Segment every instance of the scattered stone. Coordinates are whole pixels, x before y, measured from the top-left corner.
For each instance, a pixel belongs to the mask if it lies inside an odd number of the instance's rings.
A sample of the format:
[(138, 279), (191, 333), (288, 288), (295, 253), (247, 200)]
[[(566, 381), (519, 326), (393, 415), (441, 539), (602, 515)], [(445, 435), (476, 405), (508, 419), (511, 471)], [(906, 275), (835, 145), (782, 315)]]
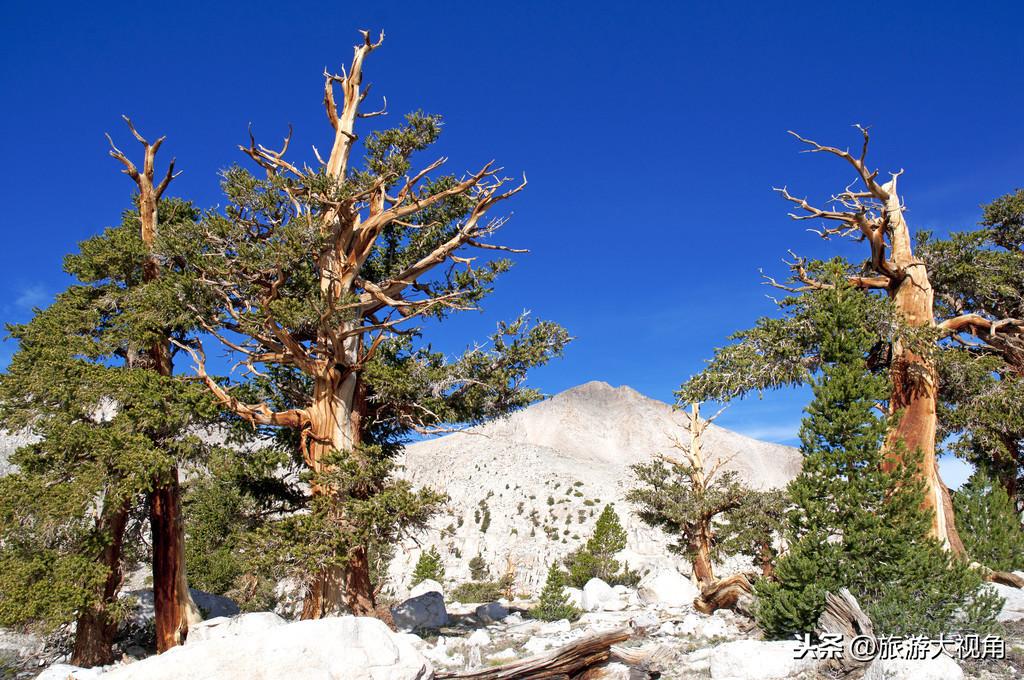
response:
[(557, 621), (546, 623), (541, 626), (539, 632), (543, 635), (551, 635), (569, 632), (571, 629), (571, 623), (566, 619), (562, 619)]
[(531, 655), (543, 652), (555, 646), (556, 644), (554, 640), (535, 636), (530, 638), (523, 646), (524, 651)]
[(495, 623), (509, 617), (509, 611), (507, 607), (498, 602), (491, 602), (478, 606), (475, 610), (475, 617), (481, 622), (485, 624)]
[(653, 629), (659, 626), (660, 620), (654, 612), (648, 611), (644, 611), (631, 617), (629, 624), (632, 629), (640, 633)]
[(641, 580), (637, 590), (640, 600), (646, 604), (660, 604), (672, 607), (679, 607), (692, 605), (693, 601), (699, 594), (698, 589), (684, 576), (675, 570), (663, 569), (652, 573)]
[(429, 579), (425, 579), (411, 588), (409, 595), (409, 599), (415, 598), (429, 592), (435, 592), (441, 594), (442, 598), (444, 597), (444, 593), (443, 586), (435, 580)]
[(514, 649), (510, 648), (507, 648), (503, 650), (486, 655), (487, 661), (498, 662), (505, 662), (516, 658), (516, 653)]
[(409, 599), (396, 606), (391, 608), (391, 614), (396, 628), (401, 631), (408, 632), (419, 629), (436, 629), (448, 624), (448, 616), (443, 597), (440, 592), (432, 591)]
[(808, 657), (797, 659), (798, 641), (735, 640), (712, 648), (708, 657), (711, 680), (776, 680), (790, 677), (802, 672), (812, 670), (816, 662)]
[(467, 639), (467, 643), (471, 646), (481, 647), (489, 645), (491, 642), (491, 638), (487, 631), (482, 629), (478, 629), (471, 634)]
[(675, 625), (671, 622), (664, 622), (658, 629), (658, 633), (662, 635), (671, 636), (676, 635), (676, 629)]

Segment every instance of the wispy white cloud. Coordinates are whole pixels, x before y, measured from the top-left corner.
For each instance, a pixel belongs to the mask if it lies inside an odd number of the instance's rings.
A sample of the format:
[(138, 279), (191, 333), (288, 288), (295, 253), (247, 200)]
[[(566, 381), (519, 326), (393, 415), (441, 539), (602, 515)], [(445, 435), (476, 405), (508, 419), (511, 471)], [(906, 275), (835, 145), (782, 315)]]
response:
[(17, 293), (14, 300), (14, 305), (21, 309), (30, 309), (37, 306), (40, 306), (49, 301), (50, 296), (45, 287), (40, 284), (32, 284), (21, 288)]

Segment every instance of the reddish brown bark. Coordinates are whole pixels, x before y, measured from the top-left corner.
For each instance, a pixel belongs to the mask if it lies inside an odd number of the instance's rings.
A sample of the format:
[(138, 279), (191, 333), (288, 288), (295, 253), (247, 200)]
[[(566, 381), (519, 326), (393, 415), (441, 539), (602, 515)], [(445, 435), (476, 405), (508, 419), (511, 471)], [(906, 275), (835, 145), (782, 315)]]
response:
[(693, 574), (702, 588), (715, 580), (712, 563), (710, 557), (710, 541), (706, 531), (700, 531), (698, 537), (692, 547), (694, 557), (692, 560)]
[(102, 518), (97, 529), (100, 534), (110, 538), (97, 559), (108, 568), (108, 575), (103, 585), (102, 596), (97, 604), (80, 615), (77, 621), (71, 664), (86, 667), (110, 664), (114, 659), (113, 646), (118, 624), (110, 615), (110, 607), (116, 603), (122, 580), (121, 560), (124, 534), (129, 512), (128, 504), (124, 504)]
[[(365, 389), (354, 371), (345, 375), (333, 370), (326, 378), (314, 383), (314, 402), (307, 411), (310, 432), (306, 454), (308, 464), (315, 471), (326, 471), (328, 466), (324, 459), (335, 451), (344, 451), (357, 457), (362, 437), (363, 416), (366, 406)], [(366, 546), (358, 545), (350, 548), (344, 567), (328, 569), (313, 577), (308, 587), (302, 614), (303, 619), (318, 618), (344, 612), (360, 616), (376, 616), (375, 592), (371, 581), (369, 560)], [(312, 488), (314, 494), (330, 494), (331, 489), (314, 484)], [(338, 522), (344, 522), (345, 518), (339, 515)]]
[[(185, 573), (184, 534), (181, 513), (181, 502), (178, 469), (175, 464), (165, 473), (154, 477), (154, 489), (149, 499), (153, 554), (152, 560), (157, 648), (161, 652), (182, 643), (187, 635), (189, 623), (200, 620), (198, 609), (191, 599)], [(160, 198), (174, 176), (174, 159), (170, 163), (167, 173), (158, 185), (154, 184), (156, 154), (164, 140), (163, 136), (151, 144), (137, 132), (129, 119), (124, 117), (132, 133), (144, 148), (144, 163), (141, 171), (111, 142), (111, 155), (125, 164), (125, 171), (137, 184), (139, 191), (140, 236), (148, 251), (153, 252), (158, 230), (158, 209)], [(164, 376), (171, 376), (174, 370), (167, 338), (156, 341), (149, 351), (149, 368)], [(143, 265), (143, 279), (148, 283), (160, 276), (160, 265), (155, 257), (148, 255)]]
[[(865, 163), (869, 138), (867, 129), (859, 126), (864, 142), (859, 158), (840, 148), (825, 146), (791, 133), (813, 151), (831, 154), (848, 162), (856, 171), (863, 186), (863, 191), (854, 191), (853, 185), (834, 197), (830, 209), (822, 210), (790, 194), (785, 188), (778, 190), (785, 199), (798, 206), (803, 215), (792, 215), (797, 219), (818, 219), (842, 223), (840, 227), (824, 226), (818, 233), (824, 237), (853, 235), (870, 246), (870, 265), (876, 276), (851, 278), (853, 284), (864, 289), (885, 289), (905, 323), (913, 328), (937, 326), (934, 314), (934, 295), (925, 264), (913, 254), (911, 231), (904, 217), (904, 206), (897, 189), (898, 172), (889, 181), (880, 185), (877, 171), (871, 171)], [(900, 420), (884, 444), (889, 457), (889, 470), (899, 466), (911, 466), (924, 482), (926, 495), (923, 504), (932, 517), (931, 533), (957, 554), (963, 554), (963, 546), (956, 530), (949, 494), (939, 475), (936, 456), (938, 376), (932, 359), (915, 352), (902, 341), (894, 342), (890, 373), (893, 386), (889, 404), (891, 412), (900, 414)], [(798, 258), (791, 266), (804, 288), (790, 289), (797, 292), (820, 288), (824, 285), (808, 276), (803, 260)]]

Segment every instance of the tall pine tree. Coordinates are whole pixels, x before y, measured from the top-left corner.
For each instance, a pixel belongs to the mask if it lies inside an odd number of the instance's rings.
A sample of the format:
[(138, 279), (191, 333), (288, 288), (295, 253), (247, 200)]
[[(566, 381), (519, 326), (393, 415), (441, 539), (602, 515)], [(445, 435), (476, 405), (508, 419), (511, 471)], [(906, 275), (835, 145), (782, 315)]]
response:
[(848, 587), (875, 624), (877, 632), (891, 634), (936, 634), (967, 630), (981, 630), (993, 624), (999, 601), (981, 590), (981, 578), (928, 534), (930, 518), (923, 506), (924, 488), (916, 471), (907, 466), (894, 466), (882, 445), (894, 422), (880, 411), (889, 392), (887, 376), (870, 372), (866, 359), (877, 338), (862, 323), (868, 310), (865, 296), (848, 283), (846, 267), (836, 260), (823, 268), (825, 287), (818, 291), (820, 302), (809, 319), (820, 332), (821, 372), (812, 382), (814, 396), (800, 430), (803, 470), (788, 489), (795, 508), (789, 515), (788, 534), (791, 550), (778, 561), (775, 579), (758, 582), (758, 621), (769, 634), (780, 636), (812, 631), (824, 607), (824, 593)]
[(420, 340), (426, 319), (432, 327), (456, 311), (475, 310), (511, 262), (497, 254), (515, 251), (490, 240), (506, 219), (490, 215), (493, 208), (522, 190), (526, 183), (512, 184), (491, 162), (466, 175), (442, 174), (443, 157), (413, 171), (414, 156), (436, 143), (441, 130), (440, 117), (416, 112), (396, 128), (371, 130), (363, 138), (364, 162), (358, 167), (352, 156), (357, 141), (356, 122), (383, 114), (360, 109), (369, 89), (362, 84), (364, 60), (382, 44), (365, 33), (345, 74), (325, 76), (324, 102), (331, 131), (328, 153), (306, 163), (287, 160), (288, 139), (279, 151), (251, 142), (242, 149), (264, 173), (260, 178), (237, 166), (225, 172), (223, 185), (229, 203), (222, 213), (211, 213), (192, 232), (175, 234), (162, 248), (171, 261), (186, 263), (193, 283), (178, 290), (210, 335), (229, 349), (252, 374), (270, 376), (260, 390), (236, 391), (207, 375), (202, 347), (190, 344), (197, 373), (226, 410), (260, 428), (287, 428), (295, 433), (295, 442), (311, 476), (311, 513), (293, 520), (290, 530), (267, 536), (309, 581), (303, 616), (311, 619), (344, 610), (365, 615), (375, 612), (375, 589), (371, 576), (372, 554), (410, 526), (420, 525), (441, 500), (435, 494), (415, 493), (391, 475), (394, 456), (412, 431), (428, 433), (506, 413), (540, 396), (523, 385), (526, 371), (560, 353), (568, 338), (564, 330), (548, 322), (530, 323), (525, 316), (500, 326), (488, 342), (451, 359)]
[[(179, 307), (146, 282), (143, 272), (148, 250), (141, 236), (139, 212), (125, 211), (121, 225), (81, 243), (79, 252), (65, 258), (65, 271), (78, 280), (25, 324), (8, 327), (19, 346), (0, 382), (0, 410), (6, 430), (29, 432), (39, 439), (20, 448), (12, 458), (19, 471), (0, 480), (0, 619), (0, 624), (35, 622), (47, 628), (73, 620), (77, 622), (72, 661), (81, 665), (107, 664), (115, 657), (111, 645), (124, 609), (118, 598), (124, 569), (138, 561), (144, 542), (139, 533), (149, 519), (149, 501), (157, 483), (180, 463), (206, 454), (209, 448), (189, 432), (195, 424), (209, 424), (218, 410), (203, 387), (151, 370), (148, 353), (155, 339), (169, 330), (180, 335), (188, 329)], [(161, 203), (166, 223), (178, 226), (197, 217), (188, 203), (174, 200)]]

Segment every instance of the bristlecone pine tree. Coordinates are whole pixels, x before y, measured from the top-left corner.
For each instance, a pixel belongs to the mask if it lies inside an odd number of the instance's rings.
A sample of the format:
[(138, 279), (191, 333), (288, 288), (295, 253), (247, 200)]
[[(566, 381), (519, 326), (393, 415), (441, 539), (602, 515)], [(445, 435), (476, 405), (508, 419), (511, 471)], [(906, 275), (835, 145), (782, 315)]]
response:
[(567, 583), (575, 587), (582, 587), (592, 578), (598, 578), (614, 586), (629, 579), (630, 573), (620, 573), (620, 563), (613, 557), (626, 547), (626, 533), (612, 504), (607, 504), (603, 510), (596, 523), (592, 534), (584, 546), (570, 553), (564, 561), (567, 571)]
[(565, 576), (554, 562), (549, 569), (545, 583), (539, 598), (538, 604), (530, 610), (530, 617), (544, 621), (554, 621), (565, 619), (572, 621), (580, 617), (581, 611), (569, 602), (569, 595), (565, 591)]
[[(928, 265), (914, 254), (912, 235), (904, 214), (905, 205), (897, 189), (898, 172), (885, 183), (878, 182), (878, 171), (870, 170), (866, 161), (869, 136), (866, 129), (860, 128), (864, 144), (858, 155), (796, 136), (810, 151), (838, 157), (854, 170), (856, 183), (832, 197), (830, 209), (821, 209), (781, 188), (777, 191), (797, 208), (792, 217), (798, 220), (820, 220), (824, 223), (818, 233), (824, 238), (848, 236), (869, 245), (869, 257), (858, 270), (850, 274), (849, 281), (866, 293), (883, 290), (889, 299), (894, 321), (908, 330), (879, 340), (876, 363), (888, 367), (891, 389), (888, 401), (891, 411), (904, 413), (884, 443), (890, 454), (888, 465), (914, 469), (926, 485), (925, 502), (932, 516), (932, 533), (957, 554), (963, 554), (963, 546), (957, 534), (949, 492), (940, 479), (936, 461), (937, 402), (940, 388), (934, 353), (936, 339), (975, 335), (995, 347), (1006, 337), (1020, 335), (1024, 325), (1019, 319), (997, 317), (1000, 308), (936, 309)], [(755, 391), (806, 382), (819, 361), (814, 330), (798, 323), (799, 314), (783, 319), (761, 319), (755, 328), (732, 337), (737, 343), (719, 350), (707, 369), (687, 382), (680, 391), (681, 400), (728, 400)], [(793, 283), (779, 283), (767, 276), (768, 283), (799, 295), (819, 290), (823, 284), (809, 271), (806, 260), (796, 256), (791, 264)], [(788, 298), (783, 303), (784, 309), (800, 303)]]
[(1024, 567), (1024, 534), (1019, 513), (1003, 486), (980, 470), (974, 474), (968, 482), (955, 493), (954, 500), (958, 525), (961, 529), (968, 557), (992, 569), (1010, 572)]
[(947, 440), (952, 451), (999, 479), (1010, 498), (1021, 504), (1020, 480), (1024, 472), (1024, 337), (1019, 333), (1024, 313), (1024, 188), (984, 205), (980, 227), (937, 240), (924, 233), (917, 252), (927, 264), (935, 291), (936, 308), (942, 317), (954, 317), (966, 310), (975, 310), (986, 318), (1003, 320), (986, 329), (967, 326), (967, 332), (950, 337), (937, 355), (940, 383), (939, 440)]
[(889, 416), (874, 412), (890, 393), (886, 375), (869, 371), (866, 359), (877, 337), (862, 325), (870, 311), (867, 298), (846, 281), (848, 273), (842, 262), (835, 261), (825, 267), (820, 280), (831, 286), (815, 293), (822, 301), (809, 320), (821, 331), (821, 373), (812, 383), (814, 396), (800, 430), (803, 469), (787, 489), (796, 508), (790, 513), (788, 529), (789, 552), (778, 561), (775, 580), (761, 579), (754, 588), (759, 596), (757, 620), (769, 635), (786, 637), (799, 632), (812, 632), (825, 604), (824, 595), (847, 586), (873, 622), (877, 633), (936, 636), (941, 633), (986, 631), (992, 626), (1002, 601), (981, 589), (981, 577), (961, 559), (944, 550), (936, 538), (929, 536), (930, 513), (922, 503), (925, 491), (920, 475), (909, 466), (890, 467), (882, 443), (901, 415)]
[(722, 470), (723, 458), (711, 464), (705, 459), (702, 444), (703, 434), (713, 419), (700, 419), (699, 404), (693, 403), (688, 414), (690, 441), (675, 443), (683, 455), (681, 459), (665, 456), (650, 463), (636, 464), (632, 468), (640, 485), (627, 492), (627, 499), (636, 506), (638, 515), (645, 523), (662, 529), (677, 540), (669, 549), (691, 560), (694, 575), (701, 586), (715, 581), (713, 562), (719, 558), (723, 539), (740, 527), (734, 514), (751, 491), (740, 483), (735, 472)]
[(162, 245), (168, 260), (184, 263), (192, 275), (191, 284), (178, 289), (210, 336), (235, 353), (248, 370), (268, 376), (263, 394), (237, 391), (208, 376), (199, 342), (184, 345), (192, 353), (197, 374), (226, 409), (259, 428), (288, 428), (296, 433), (295, 441), (311, 474), (312, 510), (272, 536), (269, 551), (288, 557), (296, 572), (309, 575), (303, 617), (316, 618), (345, 609), (355, 614), (373, 615), (376, 595), (371, 576), (372, 555), (408, 527), (422, 525), (441, 499), (435, 493), (413, 493), (407, 484), (392, 479), (393, 458), (410, 431), (433, 432), (508, 412), (540, 396), (522, 385), (527, 370), (560, 353), (568, 338), (564, 330), (546, 321), (530, 325), (525, 316), (499, 327), (487, 347), (477, 346), (451, 361), (420, 342), (416, 322), (429, 318), (432, 324), (456, 311), (475, 309), (511, 261), (491, 256), (510, 250), (489, 240), (506, 219), (488, 216), (493, 207), (524, 189), (525, 182), (511, 187), (492, 162), (465, 176), (437, 174), (446, 159), (440, 158), (413, 172), (411, 157), (433, 145), (441, 130), (440, 117), (416, 112), (400, 127), (372, 131), (363, 138), (364, 163), (353, 167), (357, 121), (384, 113), (360, 111), (369, 89), (363, 86), (364, 60), (382, 44), (365, 32), (346, 74), (325, 76), (324, 104), (333, 135), (329, 152), (312, 166), (287, 160), (288, 140), (278, 152), (252, 141), (241, 149), (266, 173), (259, 178), (236, 166), (225, 172), (223, 186), (229, 202), (224, 213), (210, 214), (189, 234), (176, 234)]
[[(188, 435), (190, 426), (210, 423), (218, 409), (206, 390), (152, 370), (148, 355), (156, 339), (188, 328), (176, 305), (148, 283), (144, 271), (148, 253), (137, 210), (124, 213), (122, 224), (82, 243), (79, 252), (65, 258), (65, 271), (78, 280), (26, 324), (8, 327), (19, 346), (0, 382), (0, 406), (5, 430), (30, 432), (40, 439), (19, 449), (12, 458), (19, 471), (0, 480), (0, 625), (34, 622), (49, 628), (73, 620), (77, 622), (72, 662), (86, 667), (113, 661), (112, 643), (124, 608), (118, 597), (125, 567), (137, 563), (153, 487), (182, 462), (210, 452), (200, 440)], [(173, 227), (196, 218), (196, 211), (183, 201), (161, 201), (165, 223)]]
[[(151, 532), (155, 627), (157, 648), (161, 652), (182, 643), (188, 634), (189, 625), (201, 621), (201, 615), (190, 594), (185, 567), (184, 528), (181, 512), (181, 494), (177, 464), (159, 472), (148, 498)], [(175, 159), (170, 160), (166, 173), (158, 184), (154, 184), (156, 155), (164, 140), (162, 136), (151, 143), (138, 132), (128, 117), (123, 117), (131, 133), (144, 149), (143, 166), (141, 170), (107, 137), (111, 147), (110, 155), (124, 165), (124, 171), (135, 183), (139, 191), (138, 196), (140, 236), (145, 252), (141, 263), (143, 284), (153, 284), (161, 274), (161, 264), (154, 251), (159, 230), (158, 208), (163, 194), (174, 177)], [(152, 343), (135, 361), (138, 366), (148, 368), (167, 378), (173, 374), (173, 361), (170, 342), (171, 328), (153, 327)], [(156, 312), (166, 314), (181, 307), (173, 304)], [(171, 301), (158, 297), (155, 304), (164, 305)]]
[(422, 552), (416, 564), (412, 575), (411, 584), (414, 586), (425, 580), (433, 580), (441, 584), (444, 579), (444, 567), (439, 552), (434, 545), (430, 549)]

